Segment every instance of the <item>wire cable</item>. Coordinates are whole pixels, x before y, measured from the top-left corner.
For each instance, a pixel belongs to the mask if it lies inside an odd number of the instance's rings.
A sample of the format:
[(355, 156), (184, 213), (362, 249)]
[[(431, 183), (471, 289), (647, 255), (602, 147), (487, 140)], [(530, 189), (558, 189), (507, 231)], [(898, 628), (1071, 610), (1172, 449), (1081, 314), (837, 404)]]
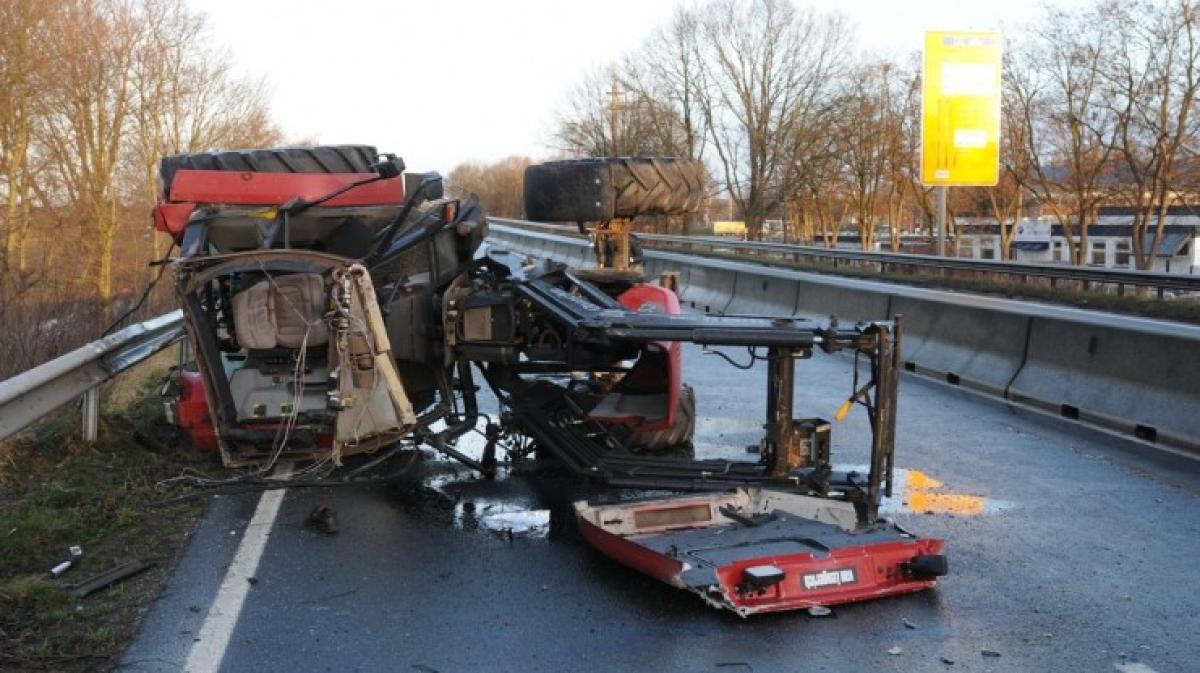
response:
[(101, 337), (107, 336), (119, 325), (125, 320), (142, 307), (152, 291), (161, 279), (167, 268), (171, 253), (176, 249), (176, 243), (172, 242), (171, 246), (163, 257), (150, 263), (151, 266), (157, 265), (160, 266), (160, 270), (153, 280), (148, 284), (140, 297), (133, 307), (131, 308), (114, 321), (102, 332)]

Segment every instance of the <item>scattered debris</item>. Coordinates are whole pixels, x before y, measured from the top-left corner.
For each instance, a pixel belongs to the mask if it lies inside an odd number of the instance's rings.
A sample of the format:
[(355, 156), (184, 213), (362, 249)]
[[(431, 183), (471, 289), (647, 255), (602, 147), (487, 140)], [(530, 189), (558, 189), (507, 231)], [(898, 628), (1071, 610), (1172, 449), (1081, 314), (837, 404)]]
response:
[(52, 567), (48, 573), (49, 577), (56, 578), (61, 576), (73, 567), (75, 562), (82, 557), (83, 553), (82, 548), (77, 545), (73, 545), (68, 548), (68, 558)]
[(52, 577), (59, 577), (62, 575), (73, 566), (73, 562), (69, 560), (59, 563), (50, 569), (49, 574)]
[(321, 603), (357, 594), (358, 588), (353, 589), (321, 597), (303, 600), (298, 603), (302, 604), (314, 604)]
[(76, 598), (84, 598), (139, 574), (153, 567), (154, 563), (149, 561), (135, 560), (116, 567), (92, 577), (74, 587), (73, 594)]
[(887, 654), (895, 656), (901, 655), (903, 652), (902, 646), (894, 645), (887, 650)]
[(918, 627), (907, 618), (902, 618), (902, 623), (905, 628), (914, 630)]
[(817, 617), (824, 617), (832, 615), (832, 610), (828, 607), (817, 605), (808, 607), (807, 611), (810, 616)]
[(332, 508), (325, 504), (318, 504), (310, 514), (307, 521), (309, 526), (319, 532), (329, 535), (338, 533), (339, 529), (336, 511)]
[(956, 662), (954, 660), (944, 656), (940, 657), (941, 664), (942, 663), (949, 666), (953, 666)]
[(1001, 654), (997, 651), (989, 649), (981, 649), (981, 655), (985, 657), (996, 658), (1001, 657)]

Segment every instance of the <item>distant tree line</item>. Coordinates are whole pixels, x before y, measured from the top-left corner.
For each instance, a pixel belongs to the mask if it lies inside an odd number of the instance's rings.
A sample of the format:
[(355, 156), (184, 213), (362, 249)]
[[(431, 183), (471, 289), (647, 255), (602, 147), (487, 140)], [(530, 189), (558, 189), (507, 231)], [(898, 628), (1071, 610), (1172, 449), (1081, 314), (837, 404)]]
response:
[(529, 157), (513, 155), (493, 162), (468, 161), (455, 167), (446, 177), (448, 191), (452, 193), (477, 195), (488, 210), (488, 214), (494, 216), (519, 219), (524, 217), (523, 200), (523, 176), (525, 168), (533, 162)]
[[(202, 16), (189, 10), (183, 0), (3, 0), (0, 4), (0, 202), (0, 313), (7, 324), (0, 357), (6, 364), (39, 359), (33, 351), (46, 351), (49, 329), (65, 343), (94, 336), (113, 312), (117, 298), (137, 293), (157, 271), (146, 264), (166, 252), (165, 236), (151, 232), (149, 214), (158, 192), (157, 161), (165, 154), (226, 147), (253, 147), (279, 142), (280, 136), (267, 111), (265, 82), (235, 76), (231, 56), (214, 43)], [(84, 305), (97, 310), (84, 319), (79, 312)], [(68, 317), (76, 321), (69, 333), (63, 327)], [(21, 322), (26, 332), (7, 328)]]
[[(706, 4), (682, 6), (636, 51), (580, 81), (562, 108), (552, 142), (565, 155), (665, 154), (703, 159), (714, 173), (713, 192), (731, 199), (746, 223), (748, 237), (760, 238), (766, 219), (785, 219), (788, 239), (833, 245), (843, 227), (854, 226), (865, 247), (872, 245), (885, 222), (895, 247), (901, 234), (933, 219), (934, 194), (919, 183), (920, 54), (898, 60), (856, 49), (852, 27), (842, 14), (797, 6), (787, 0), (713, 0)], [(1090, 6), (1068, 10), (1048, 6), (1031, 26), (1006, 36), (1002, 112), (1001, 179), (997, 187), (952, 189), (950, 227), (954, 212), (992, 216), (1000, 223), (1003, 255), (1007, 257), (1017, 220), (1036, 204), (1069, 234), (1072, 261), (1088, 262), (1088, 229), (1101, 205), (1123, 205), (1133, 209), (1133, 256), (1139, 268), (1149, 268), (1162, 235), (1169, 206), (1196, 202), (1198, 131), (1195, 99), (1200, 80), (1197, 3), (1190, 0), (1095, 0)]]

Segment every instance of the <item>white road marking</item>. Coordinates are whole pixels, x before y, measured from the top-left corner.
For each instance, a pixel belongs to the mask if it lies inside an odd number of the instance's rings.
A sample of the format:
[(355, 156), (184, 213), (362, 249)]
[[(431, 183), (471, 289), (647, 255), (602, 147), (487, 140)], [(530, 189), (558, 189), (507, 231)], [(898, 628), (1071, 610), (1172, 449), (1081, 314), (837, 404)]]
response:
[[(286, 489), (276, 489), (263, 492), (229, 567), (190, 651), (184, 669), (185, 673), (216, 673), (220, 668), (231, 637), (257, 569), (271, 529), (278, 514)], [(275, 476), (286, 477), (291, 471), (291, 465), (281, 465), (276, 469)]]

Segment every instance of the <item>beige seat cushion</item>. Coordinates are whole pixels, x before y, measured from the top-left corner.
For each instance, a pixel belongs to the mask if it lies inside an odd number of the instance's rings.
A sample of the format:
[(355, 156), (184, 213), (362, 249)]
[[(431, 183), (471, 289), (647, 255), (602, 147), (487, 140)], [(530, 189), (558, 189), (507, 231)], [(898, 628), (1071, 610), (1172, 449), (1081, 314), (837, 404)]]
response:
[(232, 301), (236, 336), (240, 346), (253, 350), (269, 349), (277, 347), (298, 348), (303, 344), (310, 347), (326, 344), (328, 340), (328, 329), (324, 319), (327, 304), (323, 277), (318, 274), (289, 274), (262, 281), (234, 296)]

